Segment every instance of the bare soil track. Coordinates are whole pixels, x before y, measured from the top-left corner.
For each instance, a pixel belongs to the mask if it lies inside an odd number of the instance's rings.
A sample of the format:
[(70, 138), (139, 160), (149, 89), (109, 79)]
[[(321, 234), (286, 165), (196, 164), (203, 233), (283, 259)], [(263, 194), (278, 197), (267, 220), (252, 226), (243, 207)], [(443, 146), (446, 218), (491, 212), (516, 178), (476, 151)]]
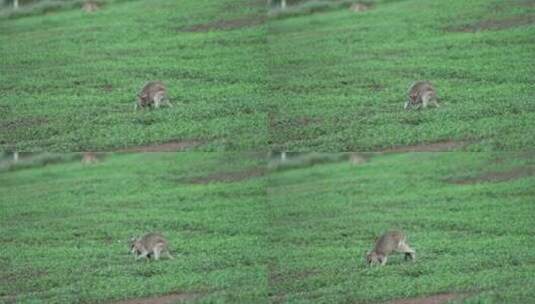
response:
[(174, 152), (187, 150), (195, 147), (203, 143), (195, 140), (184, 140), (182, 141), (173, 141), (165, 143), (132, 147), (121, 149), (117, 152)]
[(522, 26), (535, 24), (535, 15), (521, 15), (499, 20), (491, 19), (487, 20), (483, 20), (475, 23), (461, 26), (448, 28), (445, 30), (455, 32), (473, 32), (495, 30), (499, 30), (517, 27)]
[(508, 171), (498, 172), (488, 172), (478, 176), (474, 177), (460, 178), (455, 178), (447, 180), (452, 183), (462, 185), (469, 184), (473, 184), (485, 182), (498, 182), (509, 181), (529, 176), (535, 175), (535, 168), (524, 167), (520, 167)]

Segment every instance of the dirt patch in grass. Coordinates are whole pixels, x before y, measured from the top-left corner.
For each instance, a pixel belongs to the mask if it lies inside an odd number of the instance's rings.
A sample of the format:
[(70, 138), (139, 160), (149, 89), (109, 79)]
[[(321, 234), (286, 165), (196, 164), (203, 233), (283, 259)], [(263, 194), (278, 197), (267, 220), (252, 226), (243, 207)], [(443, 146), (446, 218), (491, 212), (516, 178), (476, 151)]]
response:
[(212, 22), (193, 25), (177, 29), (180, 31), (185, 32), (198, 32), (221, 31), (226, 31), (255, 26), (262, 24), (266, 21), (266, 17), (258, 15), (254, 15), (241, 18), (224, 20), (217, 20)]
[(484, 174), (474, 177), (458, 178), (454, 178), (447, 180), (448, 182), (461, 185), (469, 184), (473, 184), (487, 182), (500, 182), (513, 180), (535, 175), (535, 168), (520, 167), (508, 171), (498, 172), (488, 172)]
[(112, 303), (117, 304), (173, 304), (196, 299), (201, 295), (192, 293), (174, 293), (176, 294), (171, 294), (163, 296), (158, 297), (142, 298), (126, 300), (115, 302)]
[(400, 299), (387, 302), (389, 304), (438, 304), (445, 303), (452, 300), (457, 299), (463, 296), (463, 295), (458, 294), (454, 293), (443, 293), (445, 294), (441, 294), (418, 298)]
[(218, 172), (206, 176), (190, 178), (185, 182), (196, 184), (206, 184), (214, 182), (228, 183), (241, 181), (249, 179), (256, 177), (262, 176), (266, 173), (266, 169), (261, 167), (256, 167), (241, 171), (227, 172)]
[(101, 86), (101, 89), (106, 92), (111, 92), (113, 90), (113, 86), (109, 84), (108, 84)]
[(202, 141), (192, 140), (185, 140), (181, 141), (173, 141), (165, 143), (159, 144), (148, 145), (132, 147), (121, 149), (117, 152), (171, 152), (182, 151), (187, 150), (193, 148), (202, 144)]
[(446, 31), (457, 32), (474, 32), (492, 30), (499, 30), (511, 28), (521, 26), (535, 24), (535, 15), (521, 15), (499, 20), (485, 20), (481, 21), (471, 24), (460, 26), (450, 27), (446, 29)]
[(443, 141), (434, 143), (422, 144), (413, 145), (407, 146), (394, 147), (383, 150), (382, 152), (434, 152), (449, 151), (462, 148), (466, 146), (472, 142), (466, 141), (457, 141), (449, 140), (447, 141)]

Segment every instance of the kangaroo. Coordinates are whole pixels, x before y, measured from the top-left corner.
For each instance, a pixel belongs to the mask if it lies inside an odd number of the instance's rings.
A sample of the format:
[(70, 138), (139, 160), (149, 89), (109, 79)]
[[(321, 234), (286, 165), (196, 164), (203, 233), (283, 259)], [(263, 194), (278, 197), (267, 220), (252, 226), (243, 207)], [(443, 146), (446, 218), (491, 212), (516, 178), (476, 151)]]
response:
[(166, 87), (162, 82), (158, 81), (153, 81), (145, 84), (141, 91), (138, 95), (138, 99), (135, 108), (152, 107), (158, 108), (162, 105), (166, 105), (172, 108), (172, 105), (167, 98), (166, 93)]
[(168, 242), (164, 236), (158, 233), (148, 233), (141, 237), (132, 239), (131, 246), (130, 244), (131, 253), (135, 254), (137, 260), (141, 258), (149, 258), (152, 254), (155, 260), (159, 260), (162, 253), (169, 259), (174, 259), (170, 254), (168, 250)]
[(363, 3), (356, 3), (350, 6), (350, 11), (357, 13), (359, 12), (363, 12), (369, 10), (370, 8), (369, 6)]
[(97, 11), (100, 9), (100, 6), (98, 2), (90, 0), (88, 0), (84, 2), (82, 6), (82, 10), (89, 13)]
[(439, 104), (437, 102), (436, 90), (431, 82), (425, 81), (418, 81), (413, 83), (410, 87), (408, 91), (408, 99), (404, 107), (407, 111), (411, 106), (418, 108), (422, 107), (425, 108), (430, 104), (434, 105), (435, 107), (439, 107)]
[(410, 259), (415, 261), (415, 251), (409, 247), (406, 241), (406, 236), (403, 232), (397, 231), (389, 231), (381, 236), (377, 241), (373, 250), (368, 253), (366, 259), (368, 264), (370, 265), (378, 263), (381, 265), (385, 265), (387, 261), (387, 256), (394, 252), (399, 252), (405, 254), (405, 260)]

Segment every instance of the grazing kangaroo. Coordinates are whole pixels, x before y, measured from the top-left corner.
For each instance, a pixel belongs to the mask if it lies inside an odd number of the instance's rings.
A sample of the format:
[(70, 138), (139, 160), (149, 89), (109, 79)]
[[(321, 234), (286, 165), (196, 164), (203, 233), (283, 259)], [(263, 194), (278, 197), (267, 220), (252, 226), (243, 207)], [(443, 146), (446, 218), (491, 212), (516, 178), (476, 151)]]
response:
[(130, 247), (131, 253), (135, 254), (137, 260), (141, 258), (150, 258), (151, 254), (155, 260), (159, 260), (162, 253), (170, 259), (173, 259), (168, 250), (168, 242), (164, 236), (158, 233), (149, 233), (139, 238), (133, 238)]
[(415, 251), (409, 247), (406, 241), (406, 236), (403, 232), (397, 231), (389, 231), (381, 236), (377, 241), (373, 250), (368, 253), (366, 259), (368, 264), (370, 265), (378, 263), (381, 265), (385, 265), (387, 261), (387, 256), (394, 252), (399, 252), (405, 254), (405, 260), (409, 259), (414, 260), (415, 258)]
[(435, 107), (439, 107), (439, 104), (437, 102), (436, 90), (433, 85), (433, 84), (427, 81), (417, 81), (412, 84), (409, 88), (408, 93), (408, 100), (405, 104), (404, 108), (407, 110), (411, 107), (419, 108), (421, 107), (426, 108), (430, 104), (434, 105)]
[(154, 82), (149, 82), (145, 84), (141, 91), (138, 95), (138, 99), (135, 108), (152, 107), (158, 108), (162, 105), (166, 105), (172, 108), (172, 105), (167, 98), (166, 93), (166, 87), (162, 82), (158, 81), (152, 81)]

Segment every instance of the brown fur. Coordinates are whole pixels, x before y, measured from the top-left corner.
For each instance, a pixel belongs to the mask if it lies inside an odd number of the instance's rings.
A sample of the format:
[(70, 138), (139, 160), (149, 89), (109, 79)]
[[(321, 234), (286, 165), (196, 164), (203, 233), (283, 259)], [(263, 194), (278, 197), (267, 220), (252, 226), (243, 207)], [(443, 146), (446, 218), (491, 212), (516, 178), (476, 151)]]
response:
[(356, 3), (352, 5), (351, 4), (350, 10), (353, 12), (363, 12), (369, 10), (369, 6), (365, 4), (361, 3)]
[(166, 93), (166, 86), (162, 82), (158, 81), (149, 82), (145, 84), (141, 91), (138, 95), (138, 100), (136, 104), (136, 108), (151, 107), (159, 108), (163, 104), (170, 106), (172, 106), (167, 99)]
[(439, 107), (436, 99), (437, 95), (436, 90), (433, 84), (428, 81), (417, 81), (412, 84), (409, 88), (408, 93), (408, 99), (405, 105), (405, 109), (412, 107), (420, 108), (421, 107), (426, 108), (429, 104), (433, 104), (435, 107)]
[(168, 242), (165, 237), (161, 234), (157, 233), (148, 233), (140, 238), (134, 238), (131, 243), (130, 248), (132, 253), (136, 255), (136, 259), (145, 258), (149, 258), (152, 256), (157, 261), (160, 257), (161, 253), (164, 253), (168, 258), (173, 259), (168, 250)]
[(88, 165), (93, 164), (98, 162), (97, 154), (93, 152), (86, 152), (83, 154), (82, 163), (83, 164)]
[(367, 254), (366, 259), (368, 264), (372, 265), (378, 263), (382, 265), (386, 265), (387, 257), (393, 252), (397, 252), (404, 253), (406, 261), (409, 258), (414, 261), (415, 257), (415, 251), (411, 248), (409, 246), (406, 241), (406, 237), (404, 233), (399, 231), (389, 231), (381, 236), (377, 241), (373, 250)]
[(100, 6), (99, 3), (95, 2), (96, 1), (92, 1), (88, 0), (90, 1), (85, 1), (82, 6), (82, 10), (89, 13), (94, 12), (100, 10)]
[(366, 158), (362, 155), (358, 153), (354, 152), (350, 154), (349, 160), (352, 165), (360, 165), (366, 162)]

